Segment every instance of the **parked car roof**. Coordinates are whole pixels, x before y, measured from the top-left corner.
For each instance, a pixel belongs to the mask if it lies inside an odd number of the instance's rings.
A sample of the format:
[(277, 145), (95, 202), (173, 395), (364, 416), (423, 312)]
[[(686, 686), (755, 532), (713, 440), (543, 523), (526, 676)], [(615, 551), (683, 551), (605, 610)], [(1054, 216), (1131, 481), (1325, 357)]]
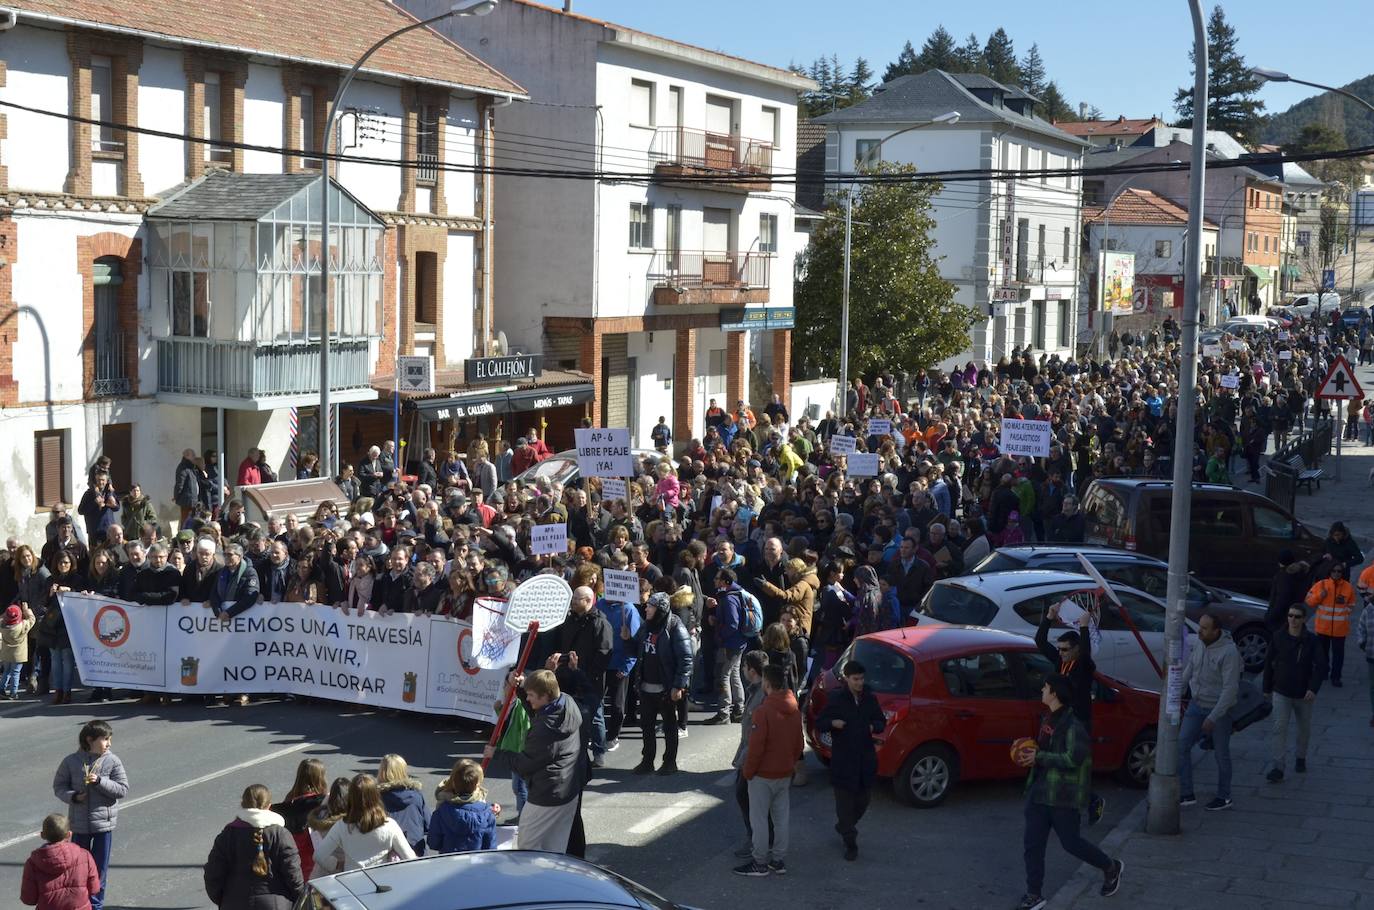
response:
[(931, 660), (983, 648), (1012, 647), (1022, 649), (1028, 645), (1035, 647), (1027, 637), (1010, 632), (977, 626), (948, 624), (927, 616), (922, 616), (917, 626), (880, 631), (866, 635), (865, 639), (879, 641), (907, 653), (917, 660)]
[(345, 872), (310, 882), (338, 910), (503, 910), (560, 906), (620, 908), (673, 908), (678, 906), (598, 866), (565, 855), (515, 850), (498, 850), (436, 855)]

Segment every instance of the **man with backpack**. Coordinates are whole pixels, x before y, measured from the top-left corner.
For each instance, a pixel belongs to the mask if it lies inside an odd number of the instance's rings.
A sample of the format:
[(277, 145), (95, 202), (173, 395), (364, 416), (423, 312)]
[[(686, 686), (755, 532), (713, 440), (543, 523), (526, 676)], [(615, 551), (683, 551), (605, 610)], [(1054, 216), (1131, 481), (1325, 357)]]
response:
[(717, 714), (705, 722), (709, 724), (737, 723), (741, 721), (744, 702), (743, 684), (740, 675), (741, 657), (752, 641), (757, 641), (762, 627), (762, 609), (757, 600), (740, 588), (735, 570), (723, 568), (716, 573), (716, 606), (713, 618), (720, 663), (718, 682), (720, 702)]

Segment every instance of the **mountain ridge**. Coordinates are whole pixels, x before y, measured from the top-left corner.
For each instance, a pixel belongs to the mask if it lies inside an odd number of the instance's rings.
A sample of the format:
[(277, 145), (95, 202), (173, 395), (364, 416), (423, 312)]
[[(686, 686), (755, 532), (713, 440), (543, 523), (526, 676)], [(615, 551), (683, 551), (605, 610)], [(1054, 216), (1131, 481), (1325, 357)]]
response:
[[(1296, 140), (1303, 127), (1314, 122), (1329, 127), (1345, 136), (1347, 148), (1374, 145), (1374, 114), (1353, 101), (1331, 92), (1322, 92), (1266, 119), (1261, 131), (1262, 140), (1266, 143), (1284, 145)], [(1374, 73), (1341, 87), (1374, 103)]]

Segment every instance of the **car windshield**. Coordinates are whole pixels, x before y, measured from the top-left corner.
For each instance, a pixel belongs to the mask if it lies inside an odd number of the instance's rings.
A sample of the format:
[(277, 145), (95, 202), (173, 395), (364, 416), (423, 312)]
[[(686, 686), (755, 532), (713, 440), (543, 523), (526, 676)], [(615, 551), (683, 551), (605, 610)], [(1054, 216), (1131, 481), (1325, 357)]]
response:
[(1026, 560), (999, 550), (991, 553), (986, 557), (973, 569), (971, 574), (980, 574), (1016, 570), (1027, 568)]
[(851, 645), (835, 664), (837, 678), (842, 667), (848, 660), (857, 660), (865, 668), (865, 683), (873, 692), (881, 694), (910, 695), (914, 679), (914, 667), (911, 660), (894, 649), (875, 640), (860, 638)]
[(524, 476), (525, 482), (533, 482), (540, 479), (544, 479), (566, 483), (578, 466), (574, 460), (553, 457), (541, 462), (530, 469)]
[(923, 604), (923, 612), (941, 621), (953, 624), (986, 625), (993, 620), (998, 611), (997, 605), (987, 597), (955, 584), (937, 584), (930, 589)]

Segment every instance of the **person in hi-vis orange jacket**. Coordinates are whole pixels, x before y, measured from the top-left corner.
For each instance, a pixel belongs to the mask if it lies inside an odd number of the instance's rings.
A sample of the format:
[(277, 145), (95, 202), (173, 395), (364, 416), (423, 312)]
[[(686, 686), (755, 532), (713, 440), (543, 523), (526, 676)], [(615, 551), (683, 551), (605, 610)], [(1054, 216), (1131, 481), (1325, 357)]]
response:
[(1345, 566), (1338, 562), (1331, 566), (1329, 578), (1316, 582), (1309, 591), (1305, 603), (1316, 610), (1314, 630), (1318, 637), (1318, 641), (1328, 661), (1332, 686), (1342, 687), (1341, 673), (1343, 668), (1345, 641), (1349, 633), (1352, 614), (1355, 602), (1355, 588), (1344, 578)]

